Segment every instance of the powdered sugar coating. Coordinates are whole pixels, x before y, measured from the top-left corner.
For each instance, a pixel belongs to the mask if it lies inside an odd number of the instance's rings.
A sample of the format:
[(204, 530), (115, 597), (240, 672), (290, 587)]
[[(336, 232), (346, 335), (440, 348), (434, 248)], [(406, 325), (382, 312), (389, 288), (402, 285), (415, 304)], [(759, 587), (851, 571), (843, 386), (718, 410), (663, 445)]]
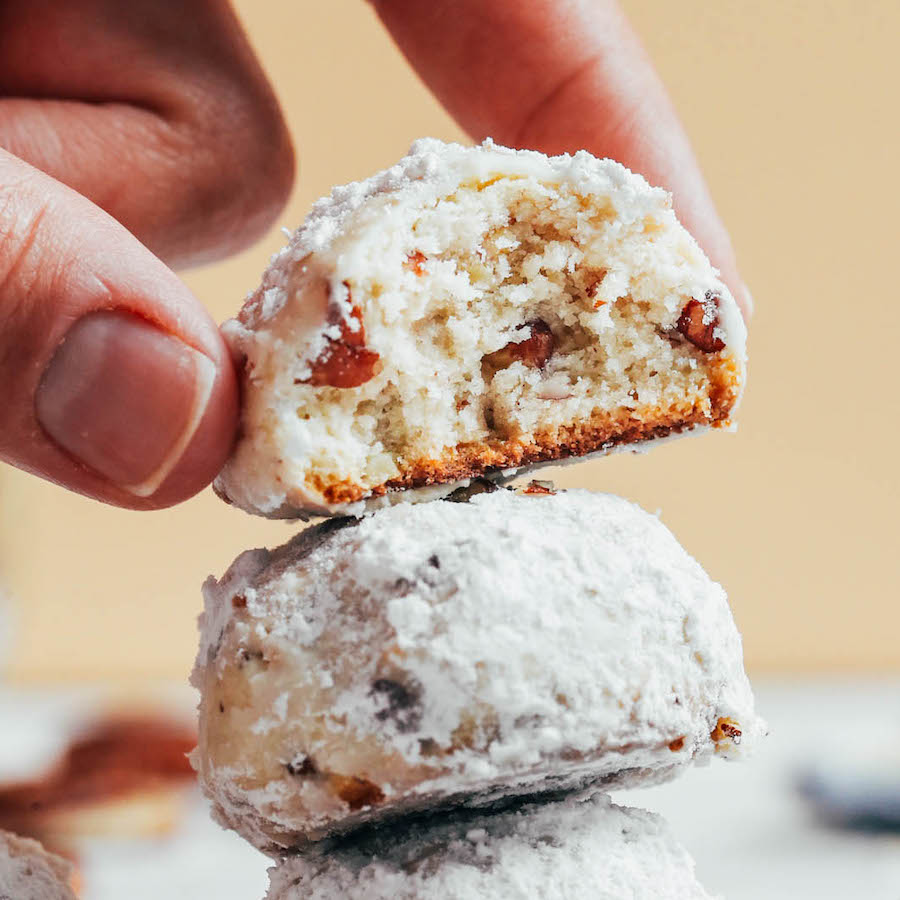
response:
[[(601, 781), (654, 782), (694, 759), (736, 755), (754, 745), (762, 732), (742, 664), (741, 644), (723, 592), (656, 518), (621, 498), (578, 490), (545, 497), (498, 491), (461, 503), (392, 506), (354, 524), (334, 520), (272, 553), (240, 558), (241, 575), (207, 583), (204, 632), (194, 680), (202, 694), (199, 764), (202, 781), (222, 820), (262, 847), (291, 846), (365, 821), (450, 800), (481, 803), (500, 796)], [(346, 783), (334, 780), (352, 778), (363, 799), (342, 796)], [(738, 733), (716, 730), (723, 720)]]
[(58, 856), (49, 853), (36, 841), (0, 830), (0, 897), (12, 900), (76, 900), (75, 894), (67, 883), (72, 869), (70, 863)]
[[(275, 318), (289, 298), (290, 273), (311, 254), (336, 261), (340, 254), (349, 250), (348, 224), (367, 202), (381, 195), (390, 195), (394, 206), (414, 199), (423, 204), (434, 202), (464, 181), (485, 181), (498, 176), (532, 176), (546, 182), (567, 182), (581, 186), (586, 193), (609, 196), (617, 214), (630, 221), (654, 213), (671, 218), (671, 194), (661, 188), (650, 186), (644, 178), (612, 159), (600, 159), (583, 150), (551, 157), (533, 150), (519, 150), (497, 145), (489, 138), (476, 148), (429, 138), (415, 140), (409, 151), (397, 164), (364, 180), (333, 187), (330, 196), (316, 200), (301, 227), (290, 236), (287, 246), (274, 255), (258, 289), (236, 318), (225, 322), (222, 329), (238, 352), (245, 351), (254, 340), (253, 332)], [(722, 338), (744, 354), (747, 329), (734, 301), (722, 303), (719, 314)], [(693, 291), (701, 297), (710, 287), (708, 276), (698, 279)], [(730, 292), (719, 284), (727, 298), (731, 300)], [(339, 288), (339, 277), (333, 287)], [(390, 213), (390, 208), (378, 211)]]
[(624, 900), (709, 900), (710, 896), (695, 879), (693, 862), (658, 817), (646, 811), (619, 807), (602, 794), (589, 798), (575, 798), (488, 816), (463, 812), (395, 829), (384, 829), (362, 841), (351, 840), (324, 857), (288, 859), (269, 871), (271, 884), (266, 900), (524, 900)]
[[(386, 481), (398, 476), (389, 441), (357, 435), (360, 421), (377, 413), (359, 412), (324, 422), (312, 389), (304, 384), (314, 362), (341, 333), (335, 315), (352, 331), (359, 327), (350, 314), (354, 302), (347, 284), (376, 280), (381, 287), (377, 307), (385, 329), (376, 333), (371, 320), (366, 329), (387, 370), (371, 382), (373, 409), (385, 408), (381, 388), (399, 384), (392, 367), (403, 368), (404, 377), (418, 365), (402, 314), (410, 295), (388, 264), (404, 240), (411, 240), (417, 216), (469, 186), (504, 179), (557, 191), (563, 185), (609, 205), (616, 223), (603, 240), (615, 244), (618, 235), (652, 220), (652, 231), (668, 236), (651, 250), (649, 241), (610, 266), (597, 293), (598, 305), (591, 327), (612, 327), (607, 318), (618, 297), (632, 293), (662, 296), (673, 324), (684, 297), (717, 297), (717, 336), (726, 344), (741, 382), (745, 356), (746, 330), (735, 301), (697, 245), (676, 220), (669, 195), (614, 161), (597, 159), (586, 152), (551, 157), (535, 152), (499, 147), (489, 140), (475, 148), (428, 139), (417, 141), (400, 163), (366, 180), (334, 188), (330, 196), (315, 203), (308, 217), (271, 263), (237, 318), (222, 325), (224, 334), (246, 373), (243, 437), (216, 482), (218, 492), (243, 509), (269, 516), (351, 513), (397, 500), (396, 496), (365, 495), (359, 499), (331, 500), (310, 473), (322, 458), (340, 460), (333, 464), (352, 484), (384, 474)], [(459, 436), (432, 414), (429, 425), (449, 448)], [(471, 302), (472, 285), (456, 277), (455, 287), (461, 307)], [(353, 447), (356, 441), (372, 453), (365, 465), (358, 458), (363, 451)], [(471, 219), (487, 215), (486, 207), (467, 211)], [(402, 493), (402, 499), (424, 499), (420, 488), (417, 493)], [(403, 390), (403, 406), (416, 393)], [(307, 402), (314, 403), (305, 419), (302, 413)], [(559, 269), (573, 263), (560, 258)], [(326, 442), (339, 433), (333, 447)]]

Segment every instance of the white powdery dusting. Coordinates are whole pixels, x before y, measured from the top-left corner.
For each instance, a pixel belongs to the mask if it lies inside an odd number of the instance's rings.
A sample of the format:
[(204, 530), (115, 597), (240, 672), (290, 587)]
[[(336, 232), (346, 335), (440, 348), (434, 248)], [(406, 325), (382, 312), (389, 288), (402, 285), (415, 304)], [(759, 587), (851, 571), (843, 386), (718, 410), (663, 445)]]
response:
[[(422, 204), (450, 193), (464, 180), (487, 180), (499, 176), (532, 176), (546, 183), (567, 182), (583, 186), (586, 192), (611, 196), (618, 212), (630, 220), (653, 210), (663, 211), (671, 207), (671, 197), (664, 189), (650, 187), (644, 179), (613, 160), (597, 158), (585, 151), (550, 157), (535, 151), (506, 148), (488, 139), (478, 148), (424, 138), (413, 143), (408, 154), (395, 165), (364, 180), (334, 187), (330, 196), (316, 201), (302, 226), (292, 235), (287, 246), (274, 256), (266, 275), (272, 275), (272, 287), (279, 289), (284, 283), (278, 275), (310, 254), (327, 254), (343, 234), (351, 217), (369, 200), (379, 195), (392, 194), (399, 204), (413, 197)], [(247, 310), (247, 324), (255, 327), (278, 310), (276, 306)]]
[[(423, 207), (450, 193), (467, 181), (487, 181), (496, 177), (532, 177), (545, 184), (570, 183), (589, 195), (608, 197), (617, 215), (625, 222), (635, 221), (650, 213), (671, 216), (671, 196), (665, 189), (650, 186), (643, 177), (611, 159), (598, 159), (586, 151), (549, 157), (537, 151), (512, 149), (495, 144), (490, 138), (475, 148), (424, 137), (413, 143), (408, 154), (395, 165), (362, 181), (334, 187), (330, 196), (316, 201), (302, 225), (291, 236), (287, 245), (273, 256), (263, 278), (261, 287), (249, 297), (238, 318), (226, 321), (222, 329), (239, 352), (245, 341), (253, 342), (252, 332), (276, 316), (289, 299), (290, 276), (309, 256), (327, 257), (346, 236), (351, 219), (373, 198), (389, 195), (394, 206), (412, 203)], [(723, 305), (721, 325), (729, 343), (743, 350), (747, 332), (740, 314), (732, 315), (733, 301)], [(339, 273), (333, 286), (339, 289), (342, 282)]]
[[(408, 386), (421, 376), (420, 369), (443, 365), (432, 352), (421, 358), (404, 317), (418, 303), (399, 262), (413, 241), (432, 259), (429, 277), (454, 297), (461, 315), (448, 317), (445, 338), (470, 368), (470, 338), (463, 339), (454, 324), (473, 330), (464, 311), (485, 299), (482, 287), (442, 253), (453, 255), (450, 221), (460, 216), (476, 230), (498, 213), (485, 191), (472, 206), (458, 202), (464, 193), (499, 180), (546, 197), (572, 190), (612, 210), (615, 221), (592, 237), (609, 267), (596, 295), (599, 306), (566, 323), (596, 334), (615, 331), (610, 312), (619, 297), (653, 295), (674, 318), (685, 296), (718, 296), (716, 333), (742, 370), (747, 332), (734, 300), (698, 246), (676, 220), (668, 194), (612, 160), (600, 160), (583, 151), (555, 157), (497, 146), (491, 140), (473, 148), (424, 138), (398, 164), (366, 180), (334, 188), (330, 197), (317, 201), (304, 223), (272, 261), (239, 315), (222, 329), (245, 374), (243, 436), (216, 482), (220, 491), (242, 509), (272, 517), (346, 513), (398, 501), (365, 492), (397, 476), (403, 452), (382, 441), (378, 413), (396, 388), (402, 413), (391, 416), (408, 424), (410, 433), (429, 437), (428, 456), (439, 457), (441, 449), (483, 439), (476, 404), (468, 404), (461, 415), (419, 414), (417, 403), (436, 411), (444, 406)], [(306, 410), (306, 403), (317, 404), (316, 388), (307, 384), (314, 364), (340, 332), (335, 315), (352, 331), (358, 327), (346, 291), (352, 282), (372, 350), (378, 352), (383, 370), (322, 409)], [(571, 271), (579, 260), (549, 241), (521, 265), (526, 283), (504, 287), (507, 312), (524, 303), (546, 277), (541, 270)], [(567, 377), (540, 394), (531, 416), (550, 415), (549, 400), (581, 421), (588, 412), (576, 406)], [(365, 487), (359, 502), (330, 500), (310, 473), (320, 469), (341, 481)], [(640, 232), (647, 219), (665, 236), (620, 259), (615, 252), (629, 230)], [(479, 312), (483, 340), (490, 341), (498, 323)], [(340, 413), (353, 396), (364, 402), (366, 412)], [(447, 371), (430, 384), (452, 398)], [(377, 302), (357, 286), (379, 283)], [(596, 395), (589, 401), (601, 409), (613, 401)], [(403, 492), (400, 499), (422, 500), (423, 493)], [(422, 219), (432, 222), (415, 237)]]
[[(420, 726), (411, 734), (390, 734), (390, 743), (410, 761), (419, 759), (422, 735), (447, 743), (465, 711), (477, 701), (496, 711), (500, 736), (490, 744), (488, 760), (495, 771), (536, 766), (544, 755), (568, 747), (588, 753), (602, 736), (620, 743), (660, 740), (667, 729), (687, 731), (697, 746), (709, 734), (707, 719), (697, 719), (697, 703), (718, 710), (725, 698), (722, 686), (745, 689), (739, 640), (723, 592), (682, 549), (662, 523), (622, 499), (571, 491), (555, 499), (502, 493), (475, 497), (470, 504), (396, 507), (346, 532), (336, 552), (350, 557), (334, 589), (361, 587), (381, 595), (393, 640), (404, 654), (403, 667), (421, 687), (425, 699)], [(334, 710), (366, 724), (371, 719), (372, 701), (368, 680), (348, 688)], [(749, 693), (720, 715), (749, 712)], [(622, 702), (638, 713), (638, 723), (623, 724)], [(392, 598), (391, 586), (401, 581), (413, 588)], [(441, 567), (422, 579), (432, 557)]]
[[(593, 782), (654, 783), (694, 760), (736, 756), (753, 747), (764, 732), (742, 664), (741, 643), (721, 587), (713, 582), (657, 519), (621, 498), (576, 490), (545, 497), (500, 490), (467, 502), (393, 506), (348, 526), (333, 519), (272, 553), (270, 565), (240, 589), (247, 603), (233, 607), (233, 574), (207, 590), (208, 610), (196, 683), (218, 691), (203, 671), (212, 672), (238, 697), (248, 687), (261, 705), (247, 708), (225, 740), (235, 768), (216, 764), (218, 748), (201, 742), (202, 780), (227, 822), (240, 830), (250, 808), (261, 821), (275, 821), (282, 834), (326, 833), (349, 815), (343, 803), (327, 794), (312, 813), (298, 800), (301, 791), (327, 791), (320, 782), (293, 778), (279, 761), (302, 751), (319, 771), (364, 778), (384, 793), (371, 818), (417, 803), (451, 798), (478, 803), (495, 796)], [(248, 645), (266, 661), (264, 671), (244, 674), (240, 658)], [(239, 785), (260, 772), (275, 773), (251, 795)], [(724, 718), (742, 733), (735, 740), (715, 730)], [(257, 720), (272, 742), (264, 748), (251, 736)], [(217, 703), (205, 698), (205, 716), (217, 717)], [(285, 721), (275, 721), (273, 705), (289, 710)]]
[[(264, 571), (270, 559), (270, 553), (265, 549), (246, 550), (233, 562), (225, 576), (218, 582), (212, 577), (208, 578), (203, 586), (204, 609), (197, 621), (201, 637), (195, 669), (191, 679), (192, 683), (197, 686), (197, 666), (204, 665), (213, 652), (231, 615), (231, 598), (254, 590), (251, 586), (255, 578)], [(228, 599), (227, 603), (222, 603), (222, 597), (227, 595)]]
[(348, 842), (325, 857), (289, 858), (270, 870), (269, 900), (488, 900), (623, 900), (711, 900), (694, 875), (694, 864), (687, 852), (676, 842), (661, 819), (649, 812), (617, 806), (601, 794), (491, 815), (455, 814), (385, 831), (358, 842)]

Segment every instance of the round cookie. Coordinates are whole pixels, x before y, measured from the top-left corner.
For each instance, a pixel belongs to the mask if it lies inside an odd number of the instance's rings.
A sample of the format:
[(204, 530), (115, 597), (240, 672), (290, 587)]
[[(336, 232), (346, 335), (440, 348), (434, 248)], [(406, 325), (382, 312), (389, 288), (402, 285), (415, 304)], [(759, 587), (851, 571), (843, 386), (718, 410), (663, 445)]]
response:
[(462, 503), (400, 504), (362, 519), (328, 520), (274, 551), (247, 551), (219, 582), (208, 580), (194, 683), (201, 692), (199, 745), (194, 762), (220, 821), (272, 853), (373, 821), (443, 804), (484, 804), (503, 797), (598, 783), (648, 783), (669, 777), (694, 759), (736, 755), (753, 744), (762, 731), (742, 664), (741, 642), (721, 587), (713, 583), (656, 517), (617, 497), (581, 491), (530, 494), (498, 489)]
[(476, 148), (422, 139), (399, 164), (360, 183), (341, 186), (315, 205), (306, 221), (272, 262), (237, 318), (222, 326), (242, 372), (242, 428), (233, 454), (215, 483), (220, 495), (246, 510), (271, 517), (352, 512), (398, 499), (397, 491), (448, 492), (463, 479), (634, 445), (694, 429), (728, 425), (743, 386), (746, 331), (735, 301), (695, 241), (676, 220), (669, 195), (611, 160), (598, 160), (585, 152), (549, 158), (533, 151), (514, 151), (487, 142)]
[(334, 846), (328, 855), (289, 858), (270, 871), (269, 900), (516, 900), (711, 900), (694, 875), (694, 864), (687, 852), (677, 844), (660, 818), (646, 811), (615, 806), (602, 794), (589, 799), (574, 798), (490, 815), (465, 812), (374, 830)]
[(0, 830), (0, 897), (12, 900), (78, 900), (69, 884), (72, 866), (60, 857), (49, 853), (36, 841)]

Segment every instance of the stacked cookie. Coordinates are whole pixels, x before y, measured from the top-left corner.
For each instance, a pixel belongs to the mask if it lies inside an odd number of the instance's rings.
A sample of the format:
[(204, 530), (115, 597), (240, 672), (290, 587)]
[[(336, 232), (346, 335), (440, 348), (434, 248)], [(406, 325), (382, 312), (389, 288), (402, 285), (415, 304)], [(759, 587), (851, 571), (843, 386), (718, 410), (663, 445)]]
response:
[(532, 483), (522, 492), (497, 487), (516, 467), (612, 449), (696, 428), (726, 424), (742, 387), (744, 331), (730, 294), (668, 208), (665, 195), (611, 162), (421, 142), (398, 167), (323, 200), (264, 277), (262, 286), (227, 331), (244, 372), (244, 428), (233, 458), (216, 484), (222, 496), (268, 516), (336, 514), (274, 551), (247, 551), (219, 581), (208, 581), (195, 683), (201, 693), (198, 771), (218, 819), (282, 862), (273, 875), (271, 898), (330, 897), (704, 897), (688, 859), (650, 814), (616, 808), (596, 790), (665, 780), (693, 761), (741, 755), (761, 733), (726, 597), (657, 519), (620, 498)]
[(422, 900), (451, 900), (540, 898), (544, 900), (620, 900), (631, 897), (658, 900), (710, 900), (695, 878), (691, 858), (675, 843), (659, 818), (647, 812), (615, 806), (601, 793), (588, 798), (571, 797), (523, 804), (513, 809), (488, 813), (460, 810), (423, 822), (414, 820), (399, 827), (368, 829), (350, 842), (332, 842), (321, 854), (290, 857), (272, 871), (269, 900)]
[(71, 885), (73, 873), (71, 864), (62, 858), (48, 852), (36, 841), (18, 836), (5, 831), (0, 831), (0, 898), (11, 900), (77, 900)]

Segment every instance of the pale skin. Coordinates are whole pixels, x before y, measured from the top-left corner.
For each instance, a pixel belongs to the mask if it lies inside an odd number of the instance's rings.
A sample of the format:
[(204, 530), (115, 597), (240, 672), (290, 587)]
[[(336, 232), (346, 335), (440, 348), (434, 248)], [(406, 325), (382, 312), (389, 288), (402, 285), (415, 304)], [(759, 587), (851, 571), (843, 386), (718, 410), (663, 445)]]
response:
[[(229, 5), (219, 0), (160, 3), (156, 0), (32, 0), (0, 6), (0, 385), (0, 459), (98, 500), (135, 509), (163, 508), (188, 498), (209, 484), (229, 452), (237, 428), (238, 398), (234, 368), (214, 321), (172, 270), (218, 259), (250, 244), (274, 223), (292, 188), (294, 161), (290, 138), (273, 93)], [(619, 160), (672, 192), (679, 217), (696, 236), (748, 314), (749, 298), (737, 270), (734, 254), (681, 125), (651, 64), (615, 2), (601, 0), (373, 0), (374, 8), (420, 76), (472, 137), (552, 153), (582, 149)]]

